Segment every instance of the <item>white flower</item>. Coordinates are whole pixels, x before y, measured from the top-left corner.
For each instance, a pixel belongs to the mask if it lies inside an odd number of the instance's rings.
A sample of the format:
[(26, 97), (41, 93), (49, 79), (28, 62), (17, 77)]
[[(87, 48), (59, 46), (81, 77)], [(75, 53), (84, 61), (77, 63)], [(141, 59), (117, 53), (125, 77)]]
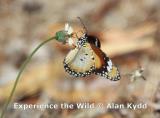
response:
[[(71, 35), (73, 32), (73, 28), (67, 23), (66, 22), (64, 30), (66, 31), (68, 35)], [(70, 47), (71, 46), (75, 43), (74, 42), (73, 39), (71, 38), (73, 37), (69, 37), (67, 41)]]

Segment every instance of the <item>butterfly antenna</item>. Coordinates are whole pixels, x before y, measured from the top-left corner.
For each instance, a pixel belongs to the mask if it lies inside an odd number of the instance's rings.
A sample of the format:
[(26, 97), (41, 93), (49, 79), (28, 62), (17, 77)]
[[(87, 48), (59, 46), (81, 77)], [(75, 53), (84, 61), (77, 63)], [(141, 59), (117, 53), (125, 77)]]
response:
[(77, 17), (82, 25), (85, 32), (86, 34), (88, 32), (87, 29), (82, 20), (80, 17)]

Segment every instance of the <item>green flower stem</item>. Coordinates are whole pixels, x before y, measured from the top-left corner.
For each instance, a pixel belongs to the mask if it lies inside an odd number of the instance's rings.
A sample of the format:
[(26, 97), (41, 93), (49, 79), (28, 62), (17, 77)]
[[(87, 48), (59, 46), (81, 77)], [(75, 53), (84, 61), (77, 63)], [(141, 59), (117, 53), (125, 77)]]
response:
[(48, 42), (54, 39), (56, 39), (56, 37), (52, 37), (48, 39), (43, 42), (36, 47), (33, 51), (24, 62), (21, 66), (20, 69), (20, 70), (17, 76), (14, 84), (12, 90), (8, 99), (5, 105), (4, 106), (4, 107), (1, 114), (0, 118), (3, 118), (8, 106), (10, 103), (16, 88), (18, 82), (22, 73), (24, 70), (26, 66), (29, 62), (33, 56), (38, 50), (38, 49)]

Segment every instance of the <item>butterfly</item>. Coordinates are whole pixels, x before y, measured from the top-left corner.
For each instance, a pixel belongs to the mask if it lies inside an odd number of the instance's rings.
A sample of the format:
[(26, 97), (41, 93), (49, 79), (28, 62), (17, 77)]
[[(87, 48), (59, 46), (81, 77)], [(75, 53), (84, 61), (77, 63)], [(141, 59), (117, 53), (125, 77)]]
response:
[(101, 45), (99, 40), (97, 37), (90, 35), (89, 35), (86, 33), (84, 33), (83, 36), (80, 37), (76, 43), (76, 44), (75, 48), (69, 51), (63, 62), (65, 71), (69, 73), (71, 75), (75, 77), (85, 77), (90, 75), (93, 74), (99, 75), (107, 79), (109, 79), (113, 81), (116, 81), (120, 79), (120, 73), (118, 69), (112, 62), (110, 58), (100, 49)]

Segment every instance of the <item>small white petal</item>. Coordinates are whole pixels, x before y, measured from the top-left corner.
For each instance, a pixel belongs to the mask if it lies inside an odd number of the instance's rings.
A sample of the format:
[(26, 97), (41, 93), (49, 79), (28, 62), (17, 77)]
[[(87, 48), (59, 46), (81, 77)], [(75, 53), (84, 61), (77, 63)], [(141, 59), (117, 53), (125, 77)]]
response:
[(65, 29), (63, 30), (68, 31), (69, 27), (69, 24), (67, 22), (65, 25)]
[(68, 41), (68, 43), (70, 46), (74, 44), (72, 43), (74, 43), (72, 38), (69, 38)]
[(73, 33), (73, 29), (70, 25), (69, 27), (68, 32), (69, 35)]

